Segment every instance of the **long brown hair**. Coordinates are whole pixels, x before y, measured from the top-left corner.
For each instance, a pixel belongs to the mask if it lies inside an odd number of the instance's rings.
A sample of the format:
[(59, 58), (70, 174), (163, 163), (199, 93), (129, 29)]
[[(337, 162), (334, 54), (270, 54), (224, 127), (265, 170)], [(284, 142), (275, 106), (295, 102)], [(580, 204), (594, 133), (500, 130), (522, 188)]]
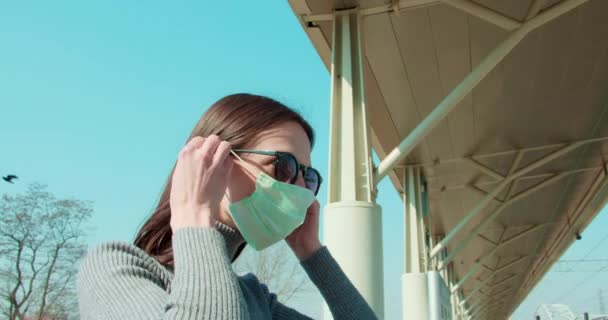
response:
[[(260, 133), (274, 126), (287, 122), (295, 122), (301, 125), (308, 137), (312, 146), (314, 142), (314, 132), (311, 126), (295, 111), (279, 102), (267, 97), (250, 94), (240, 93), (227, 96), (214, 103), (203, 115), (189, 136), (188, 141), (197, 136), (206, 137), (210, 135), (216, 135), (231, 144), (233, 148), (241, 148), (252, 142)], [(137, 234), (134, 244), (156, 259), (162, 264), (173, 267), (172, 232), (170, 225), (171, 211), (169, 201), (173, 169), (168, 178), (155, 210), (143, 225)]]

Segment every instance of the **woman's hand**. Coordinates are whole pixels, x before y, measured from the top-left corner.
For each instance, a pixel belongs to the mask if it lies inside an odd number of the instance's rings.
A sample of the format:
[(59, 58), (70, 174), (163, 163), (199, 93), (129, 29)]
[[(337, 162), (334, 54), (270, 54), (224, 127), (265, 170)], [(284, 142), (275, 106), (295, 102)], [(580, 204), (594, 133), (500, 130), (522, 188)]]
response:
[(300, 261), (303, 261), (320, 249), (321, 245), (319, 238), (319, 216), (320, 207), (319, 203), (316, 199), (308, 209), (304, 223), (293, 231), (286, 239), (286, 241), (294, 253)]
[(187, 227), (214, 227), (216, 216), (220, 209), (220, 202), (225, 192), (229, 175), (233, 165), (233, 160), (228, 158), (231, 148), (229, 142), (221, 141), (219, 137), (213, 135), (206, 138), (196, 137), (189, 141), (180, 152), (172, 178), (170, 196), (171, 217), (170, 224), (173, 231)]

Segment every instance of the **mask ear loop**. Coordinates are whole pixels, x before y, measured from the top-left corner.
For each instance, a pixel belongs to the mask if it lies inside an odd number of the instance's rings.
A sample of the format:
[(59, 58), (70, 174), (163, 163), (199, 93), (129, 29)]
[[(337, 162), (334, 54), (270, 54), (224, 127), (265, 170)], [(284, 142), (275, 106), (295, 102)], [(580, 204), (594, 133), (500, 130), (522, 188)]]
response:
[[(251, 171), (251, 170), (254, 166), (248, 163), (241, 158), (237, 153), (232, 150), (230, 150), (230, 153), (239, 161), (243, 168), (247, 170), (249, 173), (253, 174)], [(231, 198), (230, 197), (226, 191), (225, 195), (230, 202), (232, 202)]]
[(240, 161), (240, 163), (246, 167), (247, 171), (248, 171), (255, 176), (257, 176), (256, 171), (260, 171), (259, 169), (255, 168), (256, 167), (247, 162), (242, 159), (237, 153), (232, 150), (231, 149), (231, 154), (236, 157), (236, 159)]

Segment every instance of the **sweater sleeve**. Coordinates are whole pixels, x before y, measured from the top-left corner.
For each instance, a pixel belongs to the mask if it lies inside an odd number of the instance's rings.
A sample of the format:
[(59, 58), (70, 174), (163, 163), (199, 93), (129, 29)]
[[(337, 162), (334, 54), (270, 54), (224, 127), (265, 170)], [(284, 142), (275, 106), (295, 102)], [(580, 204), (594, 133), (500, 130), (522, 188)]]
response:
[(169, 288), (166, 288), (158, 270), (160, 266), (140, 249), (132, 245), (123, 243), (112, 243), (100, 246), (87, 255), (81, 264), (78, 279), (78, 296), (81, 319), (178, 319), (182, 320), (195, 319), (248, 319), (247, 311), (237, 279), (231, 268), (223, 238), (217, 230), (208, 228), (184, 228), (175, 232), (172, 239), (175, 265), (174, 277)]
[(377, 319), (372, 309), (344, 273), (337, 262), (331, 255), (327, 247), (323, 246), (322, 248), (301, 263), (304, 269), (312, 281), (316, 286), (324, 298), (335, 320), (350, 319)]
[(311, 320), (313, 319), (279, 302), (276, 294), (269, 291), (268, 286), (259, 282), (259, 279), (254, 274), (250, 273), (241, 278), (248, 288), (253, 288), (253, 294), (257, 295), (257, 299), (266, 303), (272, 319), (277, 320)]

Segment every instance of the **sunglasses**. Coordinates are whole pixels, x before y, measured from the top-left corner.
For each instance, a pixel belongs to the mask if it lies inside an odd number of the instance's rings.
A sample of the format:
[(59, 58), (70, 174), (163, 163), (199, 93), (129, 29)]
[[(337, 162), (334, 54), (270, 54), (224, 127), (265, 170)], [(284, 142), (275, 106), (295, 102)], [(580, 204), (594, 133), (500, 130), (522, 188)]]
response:
[(235, 149), (234, 153), (247, 153), (274, 156), (275, 158), (274, 165), (275, 171), (274, 176), (276, 180), (292, 184), (296, 182), (299, 172), (302, 172), (306, 188), (312, 191), (316, 196), (318, 192), (323, 179), (317, 169), (310, 167), (308, 167), (299, 163), (294, 155), (288, 152), (265, 150)]

